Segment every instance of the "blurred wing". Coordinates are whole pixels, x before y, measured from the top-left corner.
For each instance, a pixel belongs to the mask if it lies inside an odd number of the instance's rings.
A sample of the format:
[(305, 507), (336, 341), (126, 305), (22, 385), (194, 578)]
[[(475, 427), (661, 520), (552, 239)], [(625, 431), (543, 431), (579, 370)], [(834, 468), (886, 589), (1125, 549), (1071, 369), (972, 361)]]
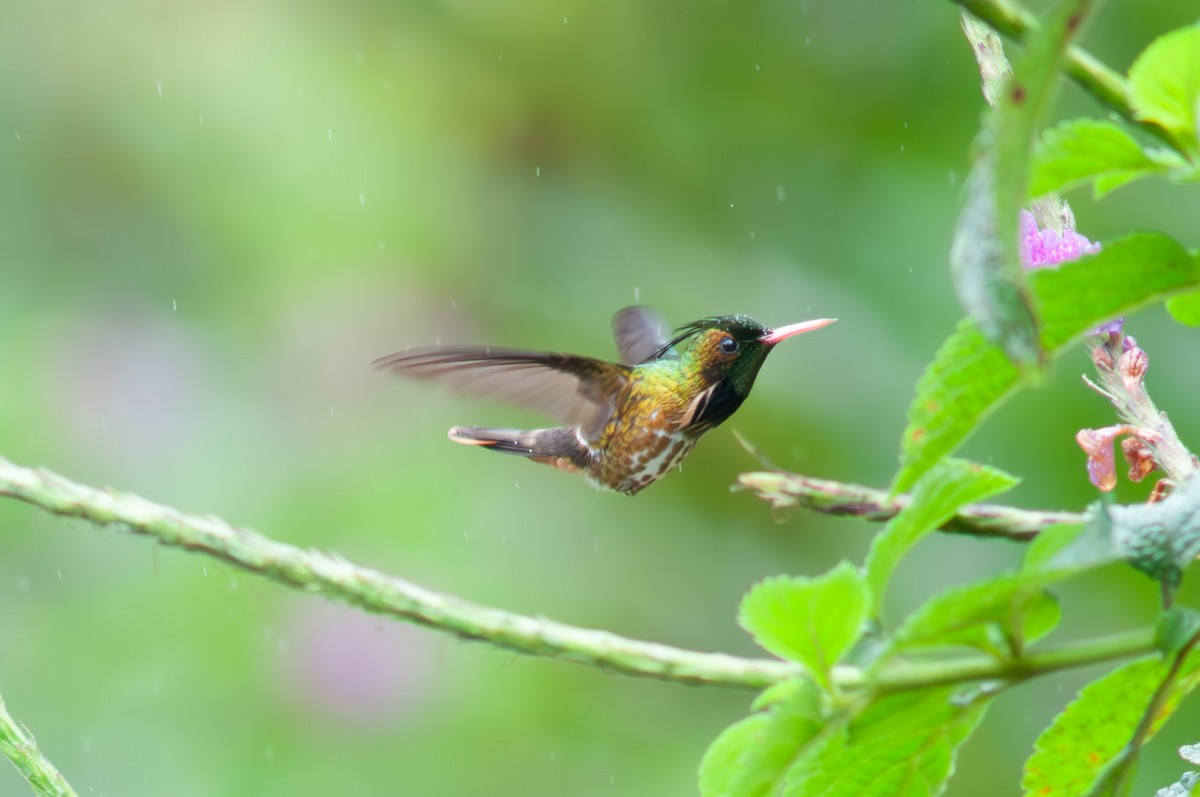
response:
[(670, 329), (662, 317), (655, 311), (649, 308), (640, 306), (633, 306), (622, 309), (615, 314), (612, 321), (612, 331), (621, 361), (627, 365), (636, 365), (649, 360), (670, 341)]
[(566, 424), (580, 426), (588, 437), (598, 435), (612, 414), (617, 393), (628, 379), (630, 368), (580, 356), (478, 346), (434, 346), (417, 348), (383, 357), (372, 363), (376, 368), (389, 370), (403, 376), (439, 383), (457, 392), (476, 397), (494, 398), (542, 412)]

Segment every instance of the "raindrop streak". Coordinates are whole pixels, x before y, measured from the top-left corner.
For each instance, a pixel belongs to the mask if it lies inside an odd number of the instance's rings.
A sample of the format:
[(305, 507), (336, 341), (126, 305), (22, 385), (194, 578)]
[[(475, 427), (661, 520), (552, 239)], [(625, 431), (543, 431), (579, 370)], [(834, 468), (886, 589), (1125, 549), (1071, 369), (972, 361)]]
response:
[(359, 200), (360, 206), (366, 207), (365, 206), (365, 194), (361, 191), (359, 195)]
[(786, 191), (784, 186), (781, 184), (777, 186), (776, 191), (776, 195), (777, 201), (782, 202), (786, 201)]
[(177, 312), (177, 301), (173, 297), (172, 302), (172, 306), (173, 312)]
[(198, 118), (199, 123), (202, 127), (205, 123), (205, 117), (202, 113)]
[(335, 419), (336, 417), (334, 409), (331, 405), (329, 408), (329, 412), (331, 419)]
[(16, 141), (21, 141), (21, 133), (19, 132), (14, 132), (14, 136)]
[(327, 135), (329, 143), (332, 144), (333, 142), (333, 133), (332, 128), (328, 128), (327, 131)]
[(163, 88), (162, 81), (156, 81), (156, 85), (157, 95), (161, 98), (163, 95)]
[(634, 292), (634, 299), (635, 303), (640, 302), (640, 287), (635, 285)]
[(540, 165), (535, 166), (535, 177), (541, 178), (540, 177), (541, 172), (540, 168)]

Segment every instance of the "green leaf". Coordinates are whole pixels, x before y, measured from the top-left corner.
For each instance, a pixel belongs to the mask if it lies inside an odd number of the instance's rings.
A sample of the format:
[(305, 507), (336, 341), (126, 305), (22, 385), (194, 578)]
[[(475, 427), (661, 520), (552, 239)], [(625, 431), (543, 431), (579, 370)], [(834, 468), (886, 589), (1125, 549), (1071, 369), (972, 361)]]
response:
[[(1066, 579), (1120, 560), (1107, 528), (1101, 529), (1091, 522), (1075, 524), (1059, 524), (1043, 531), (1028, 547), (1022, 567), (1022, 573), (1034, 575), (1045, 583)], [(1100, 510), (1097, 503), (1088, 509), (1094, 518)]]
[(1095, 194), (1097, 198), (1130, 181), (1149, 174), (1167, 171), (1167, 165), (1150, 157), (1133, 138), (1120, 127), (1110, 122), (1088, 119), (1078, 119), (1065, 122), (1044, 132), (1035, 149), (1029, 195), (1036, 197), (1053, 192), (1063, 192), (1096, 179)]
[(1029, 644), (1043, 637), (1056, 627), (1060, 618), (1058, 602), (1044, 590), (1040, 581), (1019, 574), (1009, 574), (983, 582), (951, 588), (928, 600), (907, 618), (894, 635), (892, 650), (897, 651), (919, 647), (967, 646), (1005, 657), (1017, 654)]
[(972, 321), (966, 318), (943, 344), (917, 383), (915, 396), (908, 413), (909, 423), (902, 435), (901, 466), (892, 490), (897, 493), (909, 490), (926, 471), (957, 447), (1018, 383), (1019, 372), (999, 348), (986, 340)]
[(1069, 42), (1095, 0), (1068, 0), (1058, 4), (1026, 39), (1023, 57), (1013, 64), (1013, 73), (1005, 82), (975, 144), (979, 154), (967, 182), (967, 200), (960, 215), (951, 252), (952, 273), (959, 299), (986, 339), (1000, 347), (1019, 367), (1040, 366), (1043, 360), (1032, 298), (1018, 250), (1018, 212), (1028, 197), (1029, 157), (1037, 119), (1053, 92), (1058, 66)]
[[(1043, 348), (1054, 355), (1073, 339), (1114, 318), (1166, 297), (1170, 293), (1200, 286), (1200, 260), (1188, 254), (1176, 241), (1160, 233), (1135, 233), (1105, 244), (1101, 252), (1055, 268), (1035, 271), (1030, 279), (1041, 308)], [(924, 472), (959, 446), (1021, 381), (1019, 373), (999, 348), (987, 342), (972, 322), (964, 320), (943, 345), (918, 382), (901, 443), (901, 467), (893, 486), (893, 492), (909, 491)]]
[(936, 529), (956, 514), (962, 506), (983, 500), (1010, 489), (1018, 483), (1017, 479), (1003, 472), (963, 460), (947, 459), (927, 471), (916, 485), (910, 501), (873, 540), (865, 564), (866, 582), (871, 594), (873, 617), (879, 615), (886, 584), (904, 554), (924, 536)]
[(712, 742), (701, 761), (698, 776), (700, 792), (705, 797), (755, 797), (776, 793), (777, 787), (787, 769), (823, 729), (825, 723), (820, 711), (818, 690), (806, 681), (795, 681), (796, 686), (786, 698), (773, 704), (768, 712), (755, 714), (742, 720), (727, 728)]
[(827, 733), (820, 743), (808, 749), (787, 774), (783, 793), (789, 797), (927, 797), (941, 793), (953, 771), (957, 751), (981, 720), (989, 700), (983, 697), (968, 702), (958, 699), (955, 688), (942, 686), (893, 694), (876, 701), (842, 727)]
[(1166, 303), (1166, 309), (1177, 322), (1190, 326), (1200, 326), (1200, 292), (1192, 292), (1168, 299)]
[(1038, 270), (1032, 277), (1041, 312), (1043, 345), (1049, 350), (1057, 349), (1098, 325), (1166, 297), (1170, 293), (1200, 285), (1200, 262), (1171, 237), (1156, 232), (1140, 232), (1106, 243), (1100, 252), (1054, 268)]
[[(1120, 762), (1121, 753), (1133, 736), (1152, 697), (1170, 673), (1172, 663), (1154, 656), (1129, 663), (1084, 687), (1076, 698), (1037, 739), (1034, 753), (1026, 763), (1022, 784), (1027, 797), (1076, 797), (1089, 793), (1110, 767), (1118, 763), (1129, 765), (1132, 761)], [(1182, 699), (1200, 683), (1200, 656), (1193, 654), (1187, 658), (1169, 687), (1162, 707), (1156, 712), (1144, 741), (1148, 741), (1177, 708)]]
[(783, 576), (766, 579), (755, 586), (742, 601), (739, 618), (741, 624), (763, 648), (776, 655), (800, 663), (827, 689), (830, 685), (829, 674), (832, 667), (861, 635), (867, 601), (866, 587), (857, 569), (848, 562), (844, 562), (819, 578), (791, 578)]
[(1193, 26), (1180, 29), (1161, 36), (1149, 45), (1135, 60), (1129, 71), (1130, 101), (1139, 119), (1156, 123), (1176, 136), (1190, 152), (1197, 153), (1197, 103), (1200, 98), (1200, 27)]

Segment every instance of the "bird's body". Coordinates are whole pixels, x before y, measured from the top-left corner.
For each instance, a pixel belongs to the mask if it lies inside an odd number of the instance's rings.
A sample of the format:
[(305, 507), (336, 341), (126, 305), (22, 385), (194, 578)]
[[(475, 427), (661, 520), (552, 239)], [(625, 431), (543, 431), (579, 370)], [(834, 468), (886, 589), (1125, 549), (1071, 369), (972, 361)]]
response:
[(574, 355), (474, 346), (440, 346), (417, 348), (383, 357), (374, 364), (406, 376), (440, 382), (467, 394), (493, 397), (541, 411), (561, 421), (564, 426), (532, 430), (456, 427), (448, 434), (453, 441), (515, 453), (569, 472), (579, 472), (592, 485), (632, 495), (659, 479), (682, 461), (702, 434), (725, 420), (743, 403), (770, 348), (787, 337), (827, 325), (831, 318), (770, 330), (747, 316), (725, 316), (703, 319), (679, 328), (671, 337), (657, 315), (642, 307), (629, 307), (614, 315), (613, 330), (622, 362), (615, 363)]

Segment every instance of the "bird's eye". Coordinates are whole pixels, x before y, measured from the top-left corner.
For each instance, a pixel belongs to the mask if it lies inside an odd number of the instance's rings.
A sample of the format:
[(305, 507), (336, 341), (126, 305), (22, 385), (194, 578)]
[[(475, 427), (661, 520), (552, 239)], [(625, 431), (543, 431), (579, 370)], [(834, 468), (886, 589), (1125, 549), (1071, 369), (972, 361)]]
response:
[(720, 341), (719, 346), (722, 352), (726, 354), (732, 354), (737, 352), (740, 346), (738, 341), (731, 337), (725, 337)]

